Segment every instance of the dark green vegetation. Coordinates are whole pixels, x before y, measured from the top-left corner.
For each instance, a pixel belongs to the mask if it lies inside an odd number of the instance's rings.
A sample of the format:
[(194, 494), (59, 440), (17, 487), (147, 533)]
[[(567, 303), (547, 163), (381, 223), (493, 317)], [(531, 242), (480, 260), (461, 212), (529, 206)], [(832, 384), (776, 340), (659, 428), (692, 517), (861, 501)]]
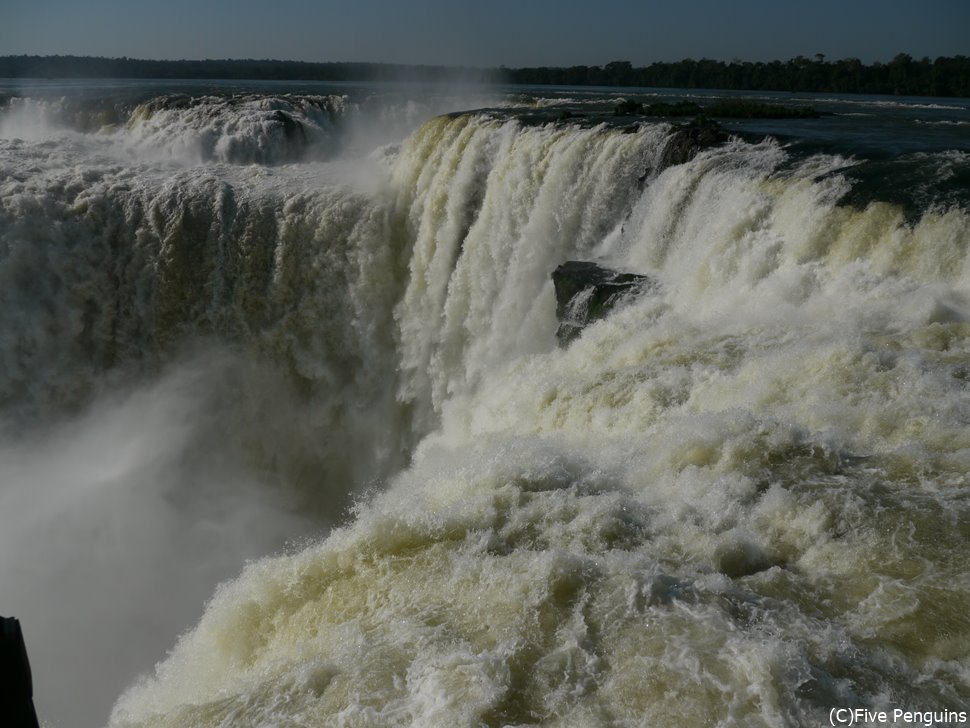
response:
[(757, 62), (701, 60), (688, 59), (636, 68), (626, 61), (616, 61), (598, 66), (481, 69), (371, 63), (313, 63), (271, 60), (242, 60), (162, 61), (64, 56), (0, 56), (0, 77), (69, 78), (143, 78), (362, 81), (384, 80), (498, 82), (532, 85), (585, 85), (674, 88), (694, 88), (946, 96), (970, 96), (970, 57), (963, 56), (914, 59), (903, 52), (887, 63), (864, 64), (856, 58), (828, 61), (819, 53), (813, 60), (800, 56), (787, 61)]
[(128, 78), (151, 79), (208, 79), (326, 81), (406, 81), (429, 82), (445, 81), (490, 82), (502, 81), (499, 72), (493, 70), (432, 66), (367, 63), (314, 63), (273, 60), (180, 60), (172, 61), (70, 56), (21, 56), (0, 56), (0, 78)]
[(768, 118), (772, 119), (817, 118), (822, 114), (809, 107), (788, 107), (754, 102), (739, 99), (737, 100), (722, 100), (712, 104), (701, 105), (693, 102), (657, 103), (647, 105), (631, 100), (623, 101), (615, 106), (613, 114), (618, 116), (631, 115), (643, 115), (665, 117), (694, 116), (707, 116), (721, 118), (742, 119)]
[(899, 54), (888, 63), (863, 64), (859, 59), (852, 58), (827, 62), (820, 53), (813, 60), (800, 56), (787, 61), (757, 62), (698, 60), (690, 59), (635, 68), (627, 61), (615, 61), (600, 67), (575, 66), (568, 68), (527, 68), (507, 70), (507, 81), (520, 84), (592, 85), (667, 88), (691, 88), (948, 96), (970, 97), (970, 57), (964, 56), (914, 59), (907, 54)]

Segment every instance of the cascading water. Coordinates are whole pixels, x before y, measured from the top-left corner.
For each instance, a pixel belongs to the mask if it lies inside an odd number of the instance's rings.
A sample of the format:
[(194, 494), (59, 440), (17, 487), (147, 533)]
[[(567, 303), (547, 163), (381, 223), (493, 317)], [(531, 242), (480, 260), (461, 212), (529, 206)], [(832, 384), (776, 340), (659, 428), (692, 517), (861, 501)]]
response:
[[(90, 140), (60, 139), (54, 162), (42, 144), (7, 142), (0, 206), (0, 264), (4, 369), (0, 387), (9, 429), (31, 427), (2, 450), (3, 512), (31, 512), (36, 488), (58, 506), (37, 516), (68, 543), (93, 523), (129, 544), (127, 528), (148, 530), (144, 553), (107, 601), (143, 590), (136, 612), (151, 620), (157, 580), (178, 580), (214, 549), (211, 534), (258, 555), (339, 519), (349, 499), (358, 498), (351, 517), (327, 537), (252, 563), (217, 589), (198, 624), (114, 705), (110, 726), (411, 725), (820, 725), (834, 706), (958, 711), (970, 698), (970, 583), (962, 554), (968, 546), (970, 268), (970, 215), (951, 194), (914, 212), (895, 202), (852, 203), (860, 160), (832, 151), (805, 152), (774, 140), (734, 139), (670, 167), (664, 152), (676, 132), (669, 124), (527, 123), (497, 110), (433, 117), (405, 140), (362, 161), (254, 166), (153, 161), (125, 164)], [(592, 260), (657, 281), (564, 347), (557, 346), (552, 269), (570, 259)], [(4, 522), (0, 580), (22, 594), (37, 580), (15, 569), (49, 542), (30, 528), (11, 531)], [(923, 152), (920, 163), (964, 174), (970, 162), (965, 151)], [(198, 581), (228, 577), (224, 558)]]

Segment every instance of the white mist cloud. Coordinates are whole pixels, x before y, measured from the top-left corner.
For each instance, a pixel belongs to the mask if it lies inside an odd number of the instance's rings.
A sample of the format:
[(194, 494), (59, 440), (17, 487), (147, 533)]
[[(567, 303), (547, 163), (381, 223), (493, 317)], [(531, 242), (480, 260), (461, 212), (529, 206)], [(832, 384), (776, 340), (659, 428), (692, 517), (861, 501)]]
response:
[(298, 511), (293, 494), (271, 487), (273, 480), (246, 467), (237, 436), (239, 413), (219, 390), (231, 363), (217, 357), (211, 362), (191, 361), (127, 394), (106, 397), (72, 421), (0, 445), (0, 612), (21, 618), (34, 675), (35, 700), (41, 720), (59, 728), (82, 728), (102, 725), (117, 694), (138, 674), (149, 671), (179, 633), (198, 618), (216, 583), (237, 573), (246, 560), (281, 549), (287, 540), (304, 537), (320, 526)]

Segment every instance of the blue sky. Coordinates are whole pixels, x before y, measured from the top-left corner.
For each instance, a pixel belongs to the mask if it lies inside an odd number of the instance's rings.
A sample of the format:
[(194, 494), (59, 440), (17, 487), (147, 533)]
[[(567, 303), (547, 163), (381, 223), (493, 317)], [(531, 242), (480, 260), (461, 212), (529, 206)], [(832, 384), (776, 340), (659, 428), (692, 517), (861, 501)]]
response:
[(432, 0), (316, 0), (168, 0), (156, 2), (111, 0), (0, 0), (0, 54), (67, 54), (164, 58), (271, 58), (313, 61), (375, 61), (479, 66), (598, 65), (614, 60), (630, 60), (636, 65), (687, 58), (767, 60), (822, 53), (829, 58), (858, 57), (867, 62), (889, 60), (900, 51), (915, 56), (970, 55), (970, 0), (812, 0), (805, 2), (754, 0), (597, 0), (494, 0), (487, 2)]

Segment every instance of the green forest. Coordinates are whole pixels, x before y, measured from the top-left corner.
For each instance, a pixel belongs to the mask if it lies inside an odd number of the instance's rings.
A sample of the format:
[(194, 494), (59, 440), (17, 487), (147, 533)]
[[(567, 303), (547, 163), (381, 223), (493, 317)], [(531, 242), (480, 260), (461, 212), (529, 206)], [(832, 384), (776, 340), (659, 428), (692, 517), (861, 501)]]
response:
[(375, 63), (337, 62), (318, 63), (272, 60), (142, 60), (136, 59), (69, 56), (20, 56), (0, 56), (0, 78), (71, 78), (198, 79), (329, 81), (422, 81), (429, 82), (461, 80), (471, 82), (492, 82), (499, 78), (499, 71), (481, 69)]
[(828, 61), (821, 53), (811, 58), (800, 56), (787, 61), (755, 62), (735, 60), (728, 62), (707, 59), (660, 62), (637, 68), (627, 61), (614, 61), (601, 66), (514, 68), (474, 68), (374, 63), (317, 63), (271, 60), (189, 60), (167, 61), (67, 56), (0, 56), (0, 78), (132, 78), (357, 81), (482, 82), (532, 85), (607, 86), (852, 93), (970, 97), (970, 57), (962, 56), (915, 59), (902, 52), (886, 63), (865, 64), (855, 58)]
[(800, 56), (787, 61), (757, 62), (698, 60), (689, 59), (637, 68), (627, 61), (615, 61), (600, 67), (506, 69), (506, 76), (511, 83), (679, 88), (851, 93), (901, 95), (955, 96), (970, 97), (970, 57), (963, 56), (914, 59), (907, 54), (898, 54), (888, 63), (864, 64), (856, 58), (828, 61), (820, 54), (811, 59)]

